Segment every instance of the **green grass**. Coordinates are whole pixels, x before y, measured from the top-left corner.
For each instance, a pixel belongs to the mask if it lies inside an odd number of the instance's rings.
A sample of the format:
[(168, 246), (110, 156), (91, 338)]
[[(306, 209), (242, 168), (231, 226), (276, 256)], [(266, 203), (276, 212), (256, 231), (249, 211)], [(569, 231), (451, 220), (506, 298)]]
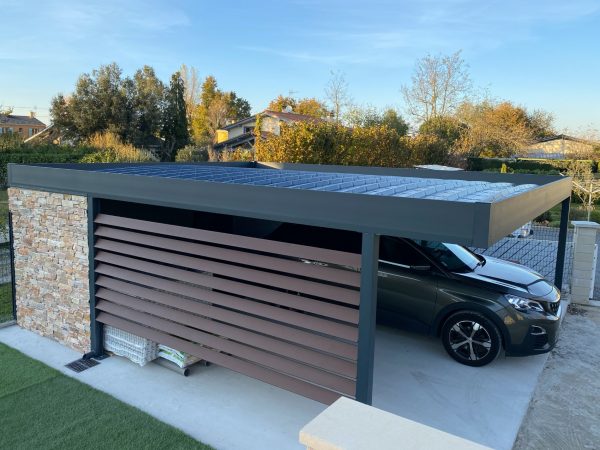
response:
[(182, 432), (157, 420), (135, 408), (127, 405), (112, 397), (64, 375), (57, 371), (0, 343), (0, 415), (1, 419), (0, 436), (0, 448), (13, 450), (48, 449), (64, 450), (73, 449), (210, 449), (210, 447), (196, 441)]
[(11, 320), (13, 316), (12, 311), (12, 288), (10, 283), (7, 283), (0, 285), (0, 323)]

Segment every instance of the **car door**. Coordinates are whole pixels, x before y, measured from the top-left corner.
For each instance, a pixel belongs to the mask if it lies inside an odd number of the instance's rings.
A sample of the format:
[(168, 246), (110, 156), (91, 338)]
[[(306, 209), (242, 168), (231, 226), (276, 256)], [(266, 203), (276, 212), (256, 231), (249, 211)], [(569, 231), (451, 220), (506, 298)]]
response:
[(382, 236), (380, 243), (380, 252), (378, 286), (378, 322), (401, 327), (417, 331), (427, 332), (431, 326), (437, 297), (437, 291), (438, 277), (436, 273), (436, 269), (427, 258), (417, 248), (401, 238), (386, 237)]

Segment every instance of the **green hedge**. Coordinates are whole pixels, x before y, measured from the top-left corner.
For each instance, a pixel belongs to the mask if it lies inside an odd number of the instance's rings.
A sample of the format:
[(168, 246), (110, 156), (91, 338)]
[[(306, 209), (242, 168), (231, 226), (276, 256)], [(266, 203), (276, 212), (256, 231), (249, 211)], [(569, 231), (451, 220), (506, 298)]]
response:
[(7, 163), (24, 163), (28, 164), (35, 163), (77, 163), (85, 156), (95, 151), (95, 149), (88, 147), (75, 147), (56, 145), (38, 145), (34, 146), (21, 145), (11, 148), (4, 148), (0, 150), (0, 186), (5, 187), (7, 183)]
[[(500, 171), (502, 164), (506, 164), (508, 171), (514, 173), (557, 174), (562, 171), (566, 171), (572, 160), (539, 159), (531, 158), (517, 158), (513, 159), (503, 158), (477, 158), (473, 157), (468, 159), (467, 166), (467, 170), (476, 171)], [(589, 163), (593, 172), (597, 172), (598, 168), (598, 162), (590, 160), (583, 160)]]

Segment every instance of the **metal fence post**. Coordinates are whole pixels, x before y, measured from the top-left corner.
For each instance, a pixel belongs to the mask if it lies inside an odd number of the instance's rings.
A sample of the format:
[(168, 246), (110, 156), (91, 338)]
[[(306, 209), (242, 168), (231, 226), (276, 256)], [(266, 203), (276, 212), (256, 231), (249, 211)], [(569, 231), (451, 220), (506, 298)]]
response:
[(379, 236), (371, 233), (363, 233), (362, 242), (361, 275), (359, 317), (359, 330), (356, 396), (357, 401), (370, 405), (372, 401), (375, 338), (376, 326), (377, 294), (378, 263), (379, 257)]
[(15, 276), (14, 253), (14, 246), (13, 229), (12, 214), (9, 210), (8, 216), (9, 236), (9, 245), (10, 267), (11, 286), (12, 302), (12, 310), (13, 320), (17, 321), (16, 295), (16, 281)]
[(561, 216), (558, 243), (557, 255), (555, 272), (555, 276), (554, 278), (556, 287), (560, 290), (562, 290), (565, 256), (567, 239), (570, 204), (570, 196), (561, 202)]

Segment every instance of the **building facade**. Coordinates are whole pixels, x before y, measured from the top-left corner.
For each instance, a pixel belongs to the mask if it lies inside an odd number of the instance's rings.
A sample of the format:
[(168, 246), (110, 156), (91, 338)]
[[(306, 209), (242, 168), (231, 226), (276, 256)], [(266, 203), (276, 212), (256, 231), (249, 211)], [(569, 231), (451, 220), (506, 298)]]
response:
[(11, 133), (19, 134), (23, 140), (30, 138), (46, 128), (46, 125), (34, 116), (36, 115), (32, 112), (27, 116), (8, 114), (0, 114), (0, 134)]

